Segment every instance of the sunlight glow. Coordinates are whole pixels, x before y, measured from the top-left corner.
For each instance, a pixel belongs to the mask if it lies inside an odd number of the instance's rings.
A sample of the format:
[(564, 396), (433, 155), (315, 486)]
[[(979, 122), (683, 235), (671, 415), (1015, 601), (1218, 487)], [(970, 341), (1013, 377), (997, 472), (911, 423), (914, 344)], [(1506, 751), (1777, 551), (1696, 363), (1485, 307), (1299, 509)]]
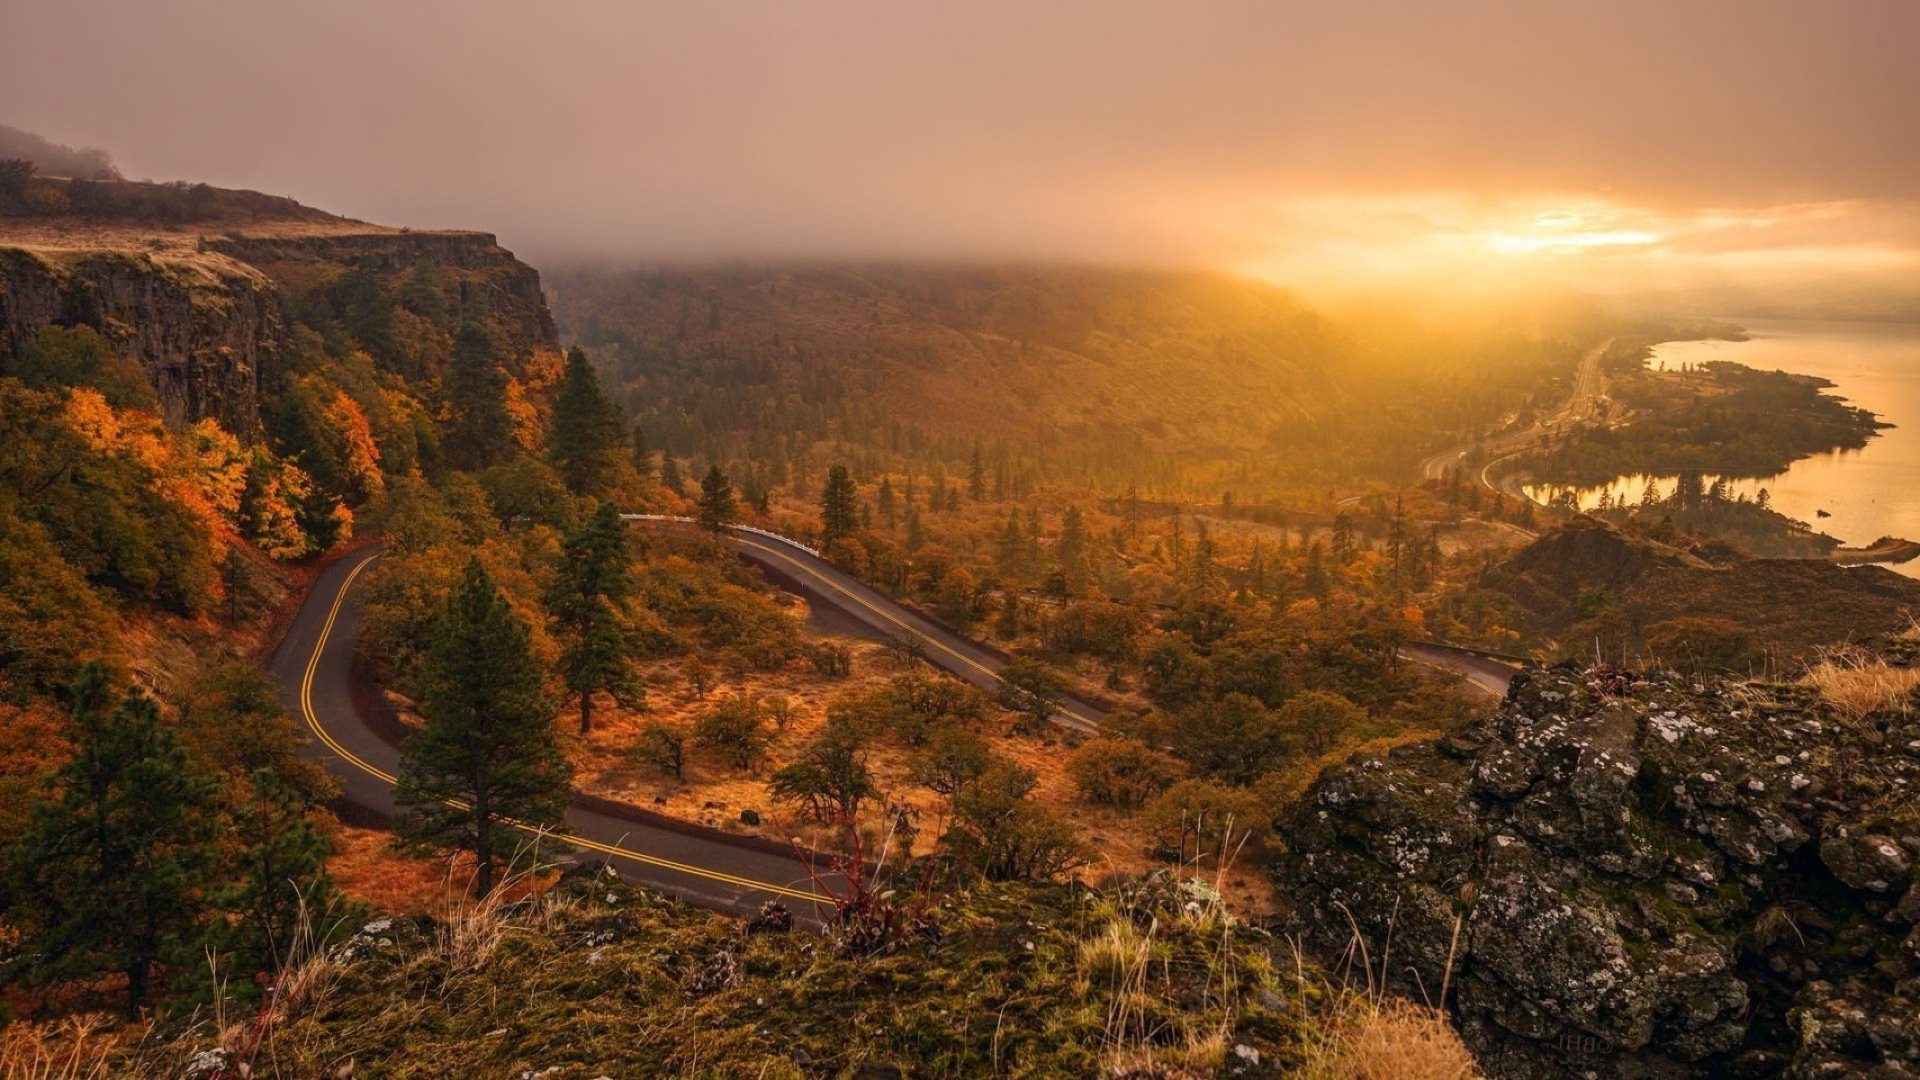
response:
[(1647, 246), (1657, 243), (1660, 237), (1652, 233), (1637, 231), (1606, 231), (1543, 235), (1538, 233), (1519, 235), (1495, 233), (1489, 239), (1489, 245), (1493, 250), (1505, 254), (1530, 254), (1544, 251), (1559, 254), (1575, 254), (1588, 249), (1621, 246)]

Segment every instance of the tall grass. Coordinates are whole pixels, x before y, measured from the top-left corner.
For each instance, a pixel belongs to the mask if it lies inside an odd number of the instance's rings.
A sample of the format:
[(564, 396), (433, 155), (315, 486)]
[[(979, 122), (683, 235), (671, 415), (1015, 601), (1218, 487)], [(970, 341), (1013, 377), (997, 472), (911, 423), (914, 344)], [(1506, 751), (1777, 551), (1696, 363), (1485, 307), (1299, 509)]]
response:
[(82, 1014), (47, 1023), (15, 1022), (0, 1028), (0, 1080), (92, 1080), (116, 1076), (113, 1065), (122, 1036), (114, 1019), (100, 1014)]
[(1857, 651), (1835, 650), (1827, 653), (1805, 674), (1804, 681), (1844, 718), (1857, 723), (1876, 713), (1885, 711), (1908, 715), (1915, 690), (1920, 688), (1920, 668), (1894, 667), (1879, 659)]

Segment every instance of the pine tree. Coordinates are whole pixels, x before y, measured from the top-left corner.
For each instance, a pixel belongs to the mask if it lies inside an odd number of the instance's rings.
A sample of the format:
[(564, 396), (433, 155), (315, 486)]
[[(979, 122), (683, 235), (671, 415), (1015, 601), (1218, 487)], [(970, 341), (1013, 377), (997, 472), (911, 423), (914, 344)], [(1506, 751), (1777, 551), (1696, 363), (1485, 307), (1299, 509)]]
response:
[(491, 330), (472, 320), (462, 323), (454, 339), (451, 363), (443, 384), (449, 417), (443, 447), (450, 463), (460, 469), (482, 469), (503, 458), (512, 447), (512, 423), (505, 404), (509, 379), (501, 363), (499, 346)]
[(823, 549), (831, 549), (834, 541), (854, 534), (858, 527), (859, 506), (857, 489), (846, 467), (837, 463), (830, 469), (822, 495), (821, 514)]
[(976, 503), (984, 501), (986, 494), (986, 471), (980, 443), (976, 438), (972, 451), (969, 470), (969, 497)]
[(654, 451), (644, 429), (637, 424), (631, 431), (630, 454), (632, 465), (642, 481), (651, 481), (654, 476)]
[(1216, 544), (1212, 539), (1205, 521), (1201, 520), (1197, 522), (1197, 530), (1190, 570), (1193, 584), (1196, 589), (1207, 590), (1215, 583), (1217, 572), (1215, 563), (1217, 552)]
[(226, 602), (228, 627), (237, 626), (243, 613), (251, 611), (257, 598), (252, 573), (237, 543), (229, 543), (220, 570), (222, 591)]
[(905, 541), (906, 548), (909, 552), (916, 551), (926, 543), (926, 536), (918, 507), (909, 502), (906, 517), (907, 535)]
[(716, 465), (712, 465), (701, 482), (701, 493), (698, 503), (698, 518), (703, 527), (717, 536), (738, 519), (738, 507), (733, 488), (725, 473)]
[(1076, 591), (1084, 585), (1087, 574), (1088, 537), (1083, 514), (1077, 506), (1069, 505), (1064, 512), (1058, 550), (1060, 569), (1070, 587)]
[(527, 623), (514, 613), (476, 556), (469, 561), (436, 624), (423, 669), (420, 709), (426, 723), (403, 747), (395, 798), (400, 810), (393, 824), (402, 846), (417, 851), (465, 850), (475, 855), (477, 892), (484, 895), (492, 889), (496, 860), (513, 860), (525, 839), (511, 822), (537, 827), (560, 826), (569, 800), (570, 769), (556, 740)]
[(194, 769), (172, 726), (161, 722), (157, 703), (136, 688), (116, 704), (105, 671), (89, 664), (74, 685), (67, 733), (76, 753), (55, 775), (50, 798), (34, 805), (26, 832), (7, 855), (4, 903), (10, 921), (27, 932), (27, 943), (0, 962), (0, 975), (32, 984), (97, 978), (110, 972), (125, 975), (130, 1013), (147, 1004), (160, 968), (192, 959), (216, 856), (215, 780)]
[(1025, 568), (1025, 540), (1021, 529), (1018, 509), (1010, 509), (1008, 521), (998, 541), (997, 556), (997, 566), (1002, 575), (1010, 579), (1019, 577)]
[(897, 518), (897, 511), (895, 495), (889, 478), (883, 476), (877, 494), (878, 509), (881, 519), (890, 532), (895, 526)]
[[(237, 880), (215, 898), (228, 917), (213, 923), (205, 944), (218, 955), (229, 958), (222, 966), (239, 975), (278, 971), (288, 958), (286, 950), (304, 918), (324, 937), (329, 925), (344, 926), (353, 921), (325, 866), (333, 847), (308, 816), (312, 809), (304, 795), (270, 769), (262, 768), (251, 774), (251, 798), (234, 816), (230, 833), (239, 846)], [(242, 978), (229, 984), (237, 989), (253, 985)]]
[(669, 453), (662, 456), (660, 468), (660, 480), (663, 487), (674, 494), (684, 498), (687, 494), (683, 476), (676, 458)]
[(596, 372), (583, 350), (574, 346), (567, 355), (560, 390), (554, 401), (549, 443), (553, 462), (570, 491), (577, 495), (600, 495), (609, 488), (616, 474), (624, 418), (618, 405), (603, 392)]
[(565, 645), (558, 661), (566, 687), (578, 698), (580, 734), (590, 733), (595, 694), (606, 693), (622, 706), (633, 707), (644, 701), (644, 691), (633, 669), (623, 617), (633, 592), (626, 524), (611, 503), (601, 503), (592, 519), (564, 539), (558, 576), (547, 595), (546, 604), (553, 629)]
[(1344, 565), (1352, 561), (1356, 553), (1351, 515), (1343, 510), (1336, 513), (1332, 524), (1331, 547), (1332, 556), (1337, 563)]

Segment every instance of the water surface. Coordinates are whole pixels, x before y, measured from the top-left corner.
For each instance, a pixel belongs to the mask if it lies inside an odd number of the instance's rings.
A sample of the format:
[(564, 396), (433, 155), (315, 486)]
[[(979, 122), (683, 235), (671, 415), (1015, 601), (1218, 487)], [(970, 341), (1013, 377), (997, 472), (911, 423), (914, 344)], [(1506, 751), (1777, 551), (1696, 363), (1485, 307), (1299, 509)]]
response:
[[(1850, 545), (1863, 545), (1888, 535), (1920, 540), (1920, 324), (1797, 320), (1755, 319), (1720, 315), (1745, 327), (1752, 339), (1745, 342), (1697, 341), (1657, 345), (1649, 364), (1683, 365), (1725, 359), (1763, 370), (1778, 369), (1825, 378), (1836, 385), (1831, 392), (1897, 426), (1882, 431), (1861, 450), (1831, 452), (1798, 461), (1778, 476), (1733, 481), (1732, 491), (1751, 495), (1765, 487), (1776, 510), (1809, 523)], [(1649, 477), (1622, 477), (1609, 486), (1575, 489), (1583, 508), (1592, 508), (1606, 490), (1637, 503)], [(1529, 493), (1543, 500), (1562, 487), (1544, 484), (1531, 487)], [(1651, 477), (1664, 495), (1672, 492), (1674, 477)], [(1920, 560), (1891, 568), (1920, 578)]]

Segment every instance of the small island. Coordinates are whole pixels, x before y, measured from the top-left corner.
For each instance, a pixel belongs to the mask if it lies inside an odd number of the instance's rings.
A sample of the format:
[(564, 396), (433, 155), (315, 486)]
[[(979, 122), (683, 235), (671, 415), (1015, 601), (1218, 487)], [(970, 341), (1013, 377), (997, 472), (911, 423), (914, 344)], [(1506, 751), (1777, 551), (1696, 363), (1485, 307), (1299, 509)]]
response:
[(1920, 556), (1920, 542), (1888, 536), (1882, 536), (1871, 544), (1860, 547), (1838, 547), (1828, 555), (1832, 561), (1847, 565), (1871, 563), (1903, 563)]

